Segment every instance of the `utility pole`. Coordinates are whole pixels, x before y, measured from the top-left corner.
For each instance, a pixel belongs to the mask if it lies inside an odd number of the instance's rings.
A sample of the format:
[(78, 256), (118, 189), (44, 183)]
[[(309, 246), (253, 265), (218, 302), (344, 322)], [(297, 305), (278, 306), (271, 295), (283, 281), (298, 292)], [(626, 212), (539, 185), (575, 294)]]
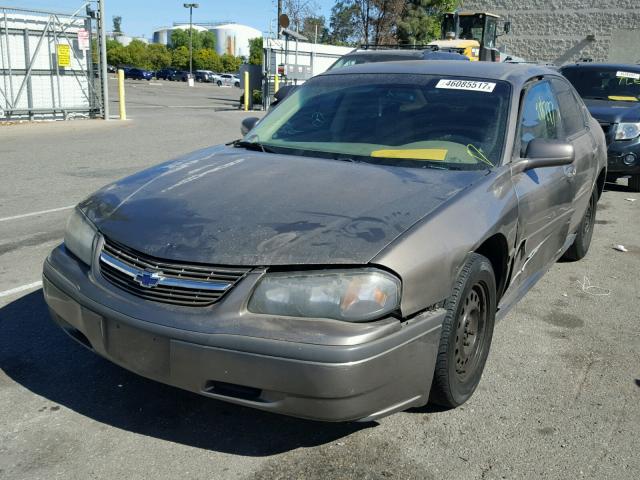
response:
[(190, 67), (189, 71), (192, 78), (193, 76), (193, 41), (192, 43), (193, 35), (193, 21), (192, 23), (193, 8), (199, 8), (199, 3), (185, 3), (182, 5), (186, 8), (189, 8), (190, 12), (190, 19), (189, 26), (190, 24), (189, 35), (189, 47)]
[(282, 0), (278, 0), (277, 7), (277, 38), (280, 39), (281, 37), (280, 31), (281, 29), (280, 22), (280, 18), (282, 14)]
[(110, 114), (108, 92), (107, 60), (106, 45), (106, 39), (104, 6), (105, 0), (98, 0), (98, 13), (97, 24), (99, 43), (99, 62), (101, 85), (103, 104), (103, 115), (105, 120), (110, 120)]

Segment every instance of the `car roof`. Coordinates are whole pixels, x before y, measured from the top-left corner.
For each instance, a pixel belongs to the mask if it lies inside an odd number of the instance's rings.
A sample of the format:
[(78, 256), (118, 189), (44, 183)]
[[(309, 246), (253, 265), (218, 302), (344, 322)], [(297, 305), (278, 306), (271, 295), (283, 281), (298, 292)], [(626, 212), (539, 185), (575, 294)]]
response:
[(446, 76), (473, 77), (494, 80), (503, 80), (516, 85), (521, 85), (533, 77), (548, 75), (559, 76), (558, 72), (543, 66), (526, 64), (508, 64), (493, 62), (470, 62), (439, 60), (432, 60), (423, 62), (407, 61), (368, 63), (350, 66), (325, 72), (319, 76), (332, 75), (359, 74), (426, 74)]
[(584, 63), (567, 64), (562, 66), (561, 69), (569, 68), (592, 69), (596, 70), (601, 69), (613, 69), (630, 70), (634, 72), (640, 72), (640, 65), (629, 64), (619, 63), (597, 63), (588, 62)]
[(344, 55), (344, 57), (361, 56), (387, 56), (410, 57), (421, 57), (425, 52), (421, 49), (417, 50), (399, 49), (379, 49), (375, 50), (363, 49), (359, 49), (348, 53)]

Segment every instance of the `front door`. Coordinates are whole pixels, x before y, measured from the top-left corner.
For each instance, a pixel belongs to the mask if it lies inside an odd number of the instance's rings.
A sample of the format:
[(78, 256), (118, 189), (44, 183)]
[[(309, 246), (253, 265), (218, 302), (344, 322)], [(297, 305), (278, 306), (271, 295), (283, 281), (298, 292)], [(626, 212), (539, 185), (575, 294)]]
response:
[[(518, 241), (511, 286), (516, 287), (529, 280), (533, 279), (545, 272), (556, 259), (567, 238), (573, 213), (574, 179), (570, 166), (538, 168), (514, 175), (513, 182), (518, 199), (519, 209)], [(528, 144), (532, 140), (537, 138), (558, 140), (563, 139), (562, 130), (562, 120), (557, 98), (548, 80), (543, 80), (533, 84), (528, 90), (521, 108), (518, 140), (520, 157), (524, 158)]]

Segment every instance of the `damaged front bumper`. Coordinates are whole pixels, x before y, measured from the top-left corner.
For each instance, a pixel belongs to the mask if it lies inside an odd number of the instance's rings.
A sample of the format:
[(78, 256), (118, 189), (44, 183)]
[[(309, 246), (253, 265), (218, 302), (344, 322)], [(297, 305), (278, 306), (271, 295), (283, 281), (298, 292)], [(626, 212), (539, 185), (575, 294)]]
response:
[(210, 397), (263, 410), (316, 420), (329, 421), (373, 420), (406, 408), (423, 405), (427, 403), (445, 310), (427, 312), (405, 322), (391, 318), (369, 323), (358, 324), (320, 319), (296, 319), (254, 315), (246, 311), (246, 298), (261, 274), (249, 275), (218, 303), (208, 308), (178, 307), (163, 305), (135, 297), (101, 280), (96, 268), (88, 269), (60, 246), (45, 261), (43, 277), (44, 296), (54, 319), (70, 336), (88, 348), (115, 363), (142, 376)]

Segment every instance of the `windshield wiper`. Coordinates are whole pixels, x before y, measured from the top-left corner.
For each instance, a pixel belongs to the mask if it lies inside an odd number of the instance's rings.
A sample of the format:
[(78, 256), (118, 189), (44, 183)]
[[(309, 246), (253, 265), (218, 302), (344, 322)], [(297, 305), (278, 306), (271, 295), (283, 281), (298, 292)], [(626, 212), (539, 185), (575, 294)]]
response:
[(276, 153), (273, 149), (261, 143), (257, 142), (250, 142), (239, 139), (232, 142), (225, 144), (238, 148), (244, 148), (248, 150), (256, 151), (260, 151), (264, 153)]

